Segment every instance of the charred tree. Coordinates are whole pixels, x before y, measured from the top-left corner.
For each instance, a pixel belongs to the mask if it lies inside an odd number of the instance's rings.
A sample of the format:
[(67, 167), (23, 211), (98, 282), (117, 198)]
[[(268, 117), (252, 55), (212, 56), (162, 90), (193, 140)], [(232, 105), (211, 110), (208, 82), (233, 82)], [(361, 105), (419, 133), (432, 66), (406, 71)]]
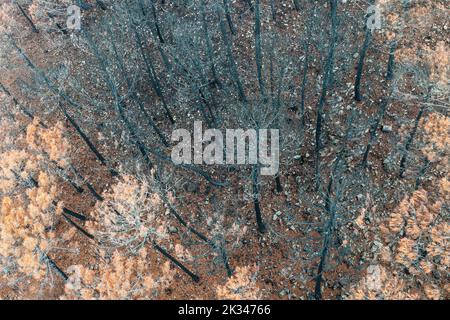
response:
[(328, 55), (324, 69), (322, 87), (320, 97), (317, 105), (317, 109), (315, 137), (315, 187), (317, 191), (319, 188), (321, 176), (320, 175), (320, 152), (322, 149), (322, 139), (321, 139), (323, 123), (323, 110), (326, 99), (331, 75), (335, 52), (335, 48), (337, 39), (337, 0), (331, 0), (331, 37)]
[(39, 31), (36, 26), (35, 24), (29, 15), (22, 6), (18, 3), (16, 3), (16, 4), (19, 9), (21, 13), (25, 18), (27, 22), (28, 22), (31, 27), (32, 31), (35, 33), (39, 33)]
[(362, 101), (361, 88), (360, 89), (362, 77), (365, 59), (371, 40), (372, 36), (370, 29), (366, 27), (365, 37), (364, 38), (364, 42), (360, 52), (359, 57), (355, 82), (355, 93), (354, 97), (356, 101)]
[(403, 179), (406, 168), (406, 163), (409, 152), (411, 147), (412, 147), (418, 128), (421, 119), (425, 111), (426, 106), (427, 105), (423, 104), (420, 109), (415, 119), (414, 126), (405, 144), (403, 153), (401, 158), (400, 163), (399, 177)]
[(227, 56), (228, 64), (233, 81), (237, 89), (240, 100), (247, 106), (247, 98), (245, 94), (244, 89), (241, 82), (234, 57), (232, 47), (232, 43), (230, 39), (226, 30), (222, 15), (219, 10), (217, 13), (219, 20), (219, 24), (223, 42), (224, 42)]
[(265, 233), (266, 231), (266, 227), (263, 221), (262, 216), (260, 202), (260, 169), (258, 165), (253, 165), (252, 168), (252, 196), (254, 207), (257, 226), (260, 233)]
[(255, 58), (257, 70), (257, 75), (259, 86), (260, 92), (263, 97), (266, 95), (265, 92), (263, 76), (262, 71), (262, 62), (261, 39), (261, 32), (260, 9), (260, 1), (256, 0), (255, 5), (255, 11), (254, 9), (255, 16), (254, 18), (255, 22), (254, 26), (255, 46)]

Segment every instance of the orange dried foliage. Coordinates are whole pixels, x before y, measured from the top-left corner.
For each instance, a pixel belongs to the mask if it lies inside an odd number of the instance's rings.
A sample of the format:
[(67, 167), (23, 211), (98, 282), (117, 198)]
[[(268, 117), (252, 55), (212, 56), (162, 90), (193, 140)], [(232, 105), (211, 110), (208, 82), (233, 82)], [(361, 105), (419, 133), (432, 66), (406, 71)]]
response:
[(30, 147), (36, 151), (43, 152), (48, 155), (49, 159), (56, 162), (60, 167), (66, 167), (70, 161), (68, 161), (70, 150), (70, 145), (68, 141), (64, 136), (64, 131), (63, 124), (60, 122), (56, 123), (53, 127), (47, 129), (40, 126), (38, 118), (35, 118), (33, 122), (27, 127), (26, 139)]
[(409, 197), (404, 198), (397, 209), (388, 217), (386, 224), (382, 229), (387, 244), (383, 249), (382, 260), (393, 267), (400, 266), (399, 270), (407, 269), (410, 274), (407, 278), (410, 280), (416, 278), (425, 284), (423, 294), (428, 298), (435, 298), (444, 296), (444, 291), (436, 292), (443, 288), (438, 285), (438, 281), (434, 279), (431, 275), (433, 271), (440, 272), (445, 278), (447, 267), (450, 263), (449, 250), (449, 246), (450, 226), (443, 213), (443, 205), (442, 201), (430, 202), (428, 194), (425, 190), (421, 189), (416, 191)]
[(107, 259), (98, 266), (97, 270), (92, 270), (80, 265), (76, 265), (69, 268), (70, 277), (65, 286), (65, 294), (60, 298), (65, 299), (86, 299), (90, 300), (97, 299), (148, 299), (157, 298), (160, 292), (172, 283), (175, 271), (170, 269), (169, 262), (164, 263), (159, 274), (152, 274), (149, 267), (149, 252), (142, 248), (137, 255), (128, 256), (122, 252), (115, 251), (110, 259)]
[(31, 275), (38, 280), (45, 275), (45, 265), (41, 263), (42, 255), (50, 250), (55, 240), (55, 233), (51, 231), (54, 223), (55, 209), (51, 201), (57, 197), (57, 189), (52, 178), (42, 171), (38, 178), (39, 186), (27, 190), (25, 194), (12, 197), (2, 197), (1, 203), (0, 228), (0, 255), (14, 259), (17, 263), (19, 272), (27, 275)]
[(422, 127), (424, 131), (423, 140), (425, 145), (421, 151), (425, 154), (429, 161), (438, 163), (438, 170), (448, 171), (450, 149), (450, 118), (437, 113), (431, 113), (427, 118), (422, 121)]
[[(27, 129), (27, 136), (19, 135), (15, 137), (10, 135), (17, 130), (11, 125), (8, 132), (3, 134), (7, 137), (1, 147), (0, 156), (0, 255), (13, 261), (17, 267), (14, 271), (23, 275), (32, 276), (36, 279), (41, 279), (46, 273), (45, 255), (55, 246), (58, 241), (54, 229), (57, 215), (61, 212), (62, 202), (57, 201), (59, 194), (56, 177), (47, 171), (47, 166), (41, 153), (37, 152), (36, 148), (40, 146), (36, 139), (30, 141), (33, 132), (37, 135), (41, 130), (37, 128), (38, 118)], [(43, 133), (44, 138), (50, 132), (49, 136), (62, 131), (62, 127), (59, 125), (55, 128)], [(31, 179), (35, 180), (37, 184), (31, 183)], [(5, 143), (12, 140), (11, 144)], [(54, 139), (52, 143), (57, 143)]]
[(227, 280), (225, 284), (217, 287), (216, 291), (218, 299), (245, 300), (254, 300), (261, 299), (262, 295), (256, 281), (256, 272), (254, 267), (244, 266), (246, 267), (237, 267), (233, 276)]

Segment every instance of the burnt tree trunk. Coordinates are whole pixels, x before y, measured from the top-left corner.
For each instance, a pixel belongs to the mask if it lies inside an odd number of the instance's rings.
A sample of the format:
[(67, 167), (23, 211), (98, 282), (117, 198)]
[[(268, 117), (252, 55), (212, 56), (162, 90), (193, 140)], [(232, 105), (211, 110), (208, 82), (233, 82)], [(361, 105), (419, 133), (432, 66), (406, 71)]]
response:
[(131, 16), (129, 9), (127, 7), (128, 11), (130, 24), (133, 32), (135, 36), (135, 40), (141, 54), (141, 56), (145, 64), (148, 77), (153, 88), (157, 96), (162, 103), (165, 113), (172, 125), (175, 121), (171, 112), (168, 107), (163, 94), (159, 80), (156, 73), (155, 69), (151, 60), (147, 55), (143, 46), (143, 42), (135, 24)]
[(255, 39), (255, 58), (257, 70), (257, 75), (260, 92), (262, 96), (265, 96), (265, 91), (263, 78), (262, 71), (262, 62), (261, 39), (261, 35), (260, 28), (261, 30), (260, 11), (260, 1), (256, 0), (255, 5), (255, 11), (254, 9), (255, 17), (254, 33)]
[(201, 6), (202, 20), (202, 29), (206, 44), (206, 51), (212, 74), (215, 84), (219, 86), (220, 83), (217, 74), (214, 62), (214, 57), (213, 48), (209, 33), (207, 19), (205, 7), (206, 5), (206, 1), (202, 0)]
[[(132, 82), (125, 68), (124, 62), (117, 49), (117, 46), (115, 45), (115, 41), (111, 40), (111, 43), (116, 61), (127, 84), (128, 88), (132, 91), (131, 96), (134, 101), (138, 104), (139, 109), (143, 114), (148, 124), (155, 132), (158, 136), (161, 142), (167, 148), (169, 144), (164, 135), (160, 129), (153, 120), (151, 116), (147, 111), (144, 106), (142, 101), (137, 94), (135, 90), (132, 89)], [(113, 34), (108, 24), (107, 26), (108, 33), (111, 39)]]
[(309, 57), (310, 56), (309, 49), (309, 44), (308, 39), (305, 45), (305, 57), (303, 65), (302, 84), (300, 102), (300, 117), (302, 129), (302, 131), (305, 125), (305, 107), (306, 93), (306, 89), (308, 81), (308, 77)]
[(232, 79), (237, 89), (239, 98), (246, 106), (247, 104), (247, 98), (244, 91), (239, 75), (236, 65), (236, 62), (234, 58), (231, 41), (227, 33), (223, 19), (222, 14), (218, 11), (219, 25), (223, 41), (224, 42), (227, 56), (228, 64), (230, 71)]
[(69, 278), (67, 274), (60, 269), (58, 265), (46, 254), (44, 254), (43, 258), (48, 265), (53, 269), (61, 276), (64, 281), (67, 281)]
[[(219, 251), (226, 270), (228, 277), (232, 277), (233, 271), (231, 267), (230, 267), (226, 251), (224, 246), (220, 246), (200, 232), (191, 226), (191, 223), (182, 218), (180, 214), (178, 213), (176, 209), (169, 200), (165, 192), (160, 192), (164, 203), (166, 204), (169, 209), (170, 213), (174, 216), (176, 220), (188, 230), (201, 240), (207, 244), (213, 249)], [(162, 181), (157, 181), (160, 183)], [(165, 189), (164, 187), (161, 189)]]
[(321, 93), (317, 107), (316, 129), (315, 136), (315, 189), (318, 190), (320, 183), (320, 152), (322, 148), (321, 133), (322, 135), (323, 110), (326, 98), (331, 75), (334, 58), (335, 45), (337, 40), (337, 0), (331, 0), (331, 37), (330, 46), (327, 59), (326, 64), (324, 68), (324, 73)]
[(163, 37), (162, 34), (157, 14), (155, 5), (154, 4), (154, 0), (150, 0), (152, 14), (157, 35), (160, 42), (163, 43), (165, 42)]
[(272, 20), (275, 21), (276, 21), (276, 7), (275, 0), (271, 0), (270, 2), (271, 8)]
[(223, 0), (223, 5), (227, 22), (231, 33), (234, 35), (236, 34), (236, 29), (233, 23), (232, 18), (230, 12), (229, 1), (227, 0)]
[(335, 216), (334, 205), (331, 201), (331, 195), (333, 184), (333, 176), (331, 176), (328, 184), (325, 201), (326, 205), (326, 211), (330, 216), (328, 225), (325, 232), (325, 235), (320, 257), (316, 278), (314, 296), (316, 300), (322, 300), (322, 292), (321, 288), (323, 277), (323, 273), (325, 269), (326, 263), (327, 258), (333, 233)]
[[(141, 154), (147, 166), (151, 169), (153, 168), (153, 164), (149, 156), (147, 149), (142, 141), (140, 140), (135, 128), (128, 118), (125, 112), (124, 107), (123, 101), (119, 95), (118, 89), (111, 76), (107, 68), (108, 61), (104, 54), (101, 51), (94, 42), (89, 33), (85, 31), (84, 34), (93, 53), (97, 59), (99, 63), (100, 69), (102, 70), (104, 79), (110, 90), (113, 98), (115, 102), (114, 104), (120, 119), (123, 123), (130, 135), (130, 139), (137, 148)], [(115, 41), (112, 38), (111, 41)]]
[(254, 205), (256, 221), (257, 223), (258, 230), (261, 234), (266, 232), (266, 227), (263, 221), (262, 216), (260, 204), (260, 185), (259, 187), (260, 179), (260, 169), (258, 165), (253, 165), (252, 170), (252, 196)]
[(395, 56), (395, 52), (397, 45), (395, 41), (393, 41), (390, 46), (389, 53), (388, 63), (387, 67), (386, 78), (388, 80), (392, 80), (393, 78), (394, 72)]
[(283, 188), (280, 177), (280, 174), (278, 174), (275, 176), (276, 190), (279, 194), (280, 193), (283, 191)]
[(25, 18), (30, 25), (34, 33), (39, 33), (39, 31), (29, 15), (27, 13), (23, 7), (20, 4), (16, 3), (21, 13)]
[(354, 97), (356, 101), (362, 101), (361, 88), (360, 89), (361, 84), (362, 76), (364, 65), (366, 55), (371, 41), (372, 35), (371, 31), (367, 27), (366, 29), (365, 36), (363, 46), (361, 49), (359, 57), (355, 82), (355, 93)]
[(419, 111), (415, 120), (414, 126), (409, 137), (406, 142), (402, 157), (400, 162), (400, 166), (399, 177), (403, 179), (406, 168), (406, 163), (409, 152), (410, 149), (413, 144), (415, 136), (416, 135), (419, 124), (425, 110), (425, 104), (423, 104)]
[(66, 110), (63, 106), (62, 103), (59, 103), (59, 108), (65, 117), (69, 122), (70, 124), (86, 144), (103, 166), (108, 167), (112, 176), (117, 176), (118, 174), (114, 169), (110, 168), (109, 168), (105, 158), (103, 156), (97, 149), (86, 134), (85, 134), (73, 118), (68, 114)]
[(200, 278), (181, 263), (181, 262), (171, 255), (164, 249), (158, 245), (153, 240), (152, 244), (154, 249), (155, 249), (168, 259), (179, 268), (189, 276), (190, 276), (192, 280), (196, 283), (200, 281)]
[(373, 145), (375, 144), (377, 135), (377, 130), (384, 116), (389, 101), (386, 97), (381, 103), (378, 112), (378, 114), (370, 129), (369, 134), (369, 139), (363, 158), (363, 159), (361, 164), (364, 169), (367, 166), (368, 158), (370, 152)]

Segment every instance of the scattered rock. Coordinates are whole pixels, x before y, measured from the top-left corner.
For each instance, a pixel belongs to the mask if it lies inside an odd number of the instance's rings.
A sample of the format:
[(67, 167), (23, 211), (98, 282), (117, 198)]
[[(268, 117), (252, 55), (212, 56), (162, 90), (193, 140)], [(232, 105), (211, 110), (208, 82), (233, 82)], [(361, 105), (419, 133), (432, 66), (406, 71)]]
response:
[(392, 132), (393, 129), (392, 126), (387, 125), (383, 125), (382, 127), (382, 131), (387, 133)]
[(274, 213), (273, 218), (272, 216), (273, 221), (277, 220), (280, 215), (281, 215), (281, 211), (278, 211)]
[(371, 252), (373, 253), (377, 253), (382, 247), (382, 243), (378, 241), (374, 241), (372, 246), (371, 248)]

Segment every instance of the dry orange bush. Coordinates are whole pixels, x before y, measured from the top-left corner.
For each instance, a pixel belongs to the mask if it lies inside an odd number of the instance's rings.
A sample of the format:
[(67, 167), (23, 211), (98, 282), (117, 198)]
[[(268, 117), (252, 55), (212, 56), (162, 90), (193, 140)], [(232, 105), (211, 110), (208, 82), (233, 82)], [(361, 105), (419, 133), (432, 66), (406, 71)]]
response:
[(410, 274), (408, 278), (419, 282), (422, 286), (425, 297), (432, 299), (438, 299), (448, 295), (447, 290), (440, 286), (434, 275), (439, 273), (444, 282), (447, 276), (447, 268), (450, 262), (449, 247), (450, 226), (445, 218), (442, 201), (431, 202), (429, 196), (425, 190), (421, 189), (416, 191), (409, 197), (403, 199), (396, 210), (388, 217), (386, 226), (381, 227), (382, 233), (385, 239), (386, 245), (383, 249), (381, 259), (402, 271), (405, 267)]
[(49, 160), (54, 161), (61, 167), (65, 167), (68, 165), (69, 161), (70, 144), (64, 135), (64, 128), (62, 122), (57, 122), (52, 128), (43, 128), (40, 124), (38, 118), (35, 118), (33, 122), (27, 127), (26, 138), (29, 147), (36, 152), (48, 155)]
[(437, 163), (438, 170), (445, 171), (448, 173), (448, 169), (450, 149), (450, 118), (437, 113), (431, 113), (427, 118), (422, 121), (422, 125), (424, 132), (422, 139), (423, 139), (424, 145), (422, 151), (430, 162), (434, 162)]
[(57, 240), (53, 230), (55, 219), (55, 215), (59, 213), (61, 206), (54, 206), (53, 201), (57, 195), (57, 188), (53, 179), (44, 172), (40, 172), (37, 180), (39, 184), (39, 186), (27, 190), (25, 194), (14, 196), (16, 197), (2, 197), (0, 223), (0, 255), (7, 257), (12, 257), (17, 264), (18, 269), (17, 271), (26, 275), (31, 275), (37, 279), (41, 279), (45, 274), (45, 264), (41, 263), (45, 260), (45, 256), (52, 248)]
[(430, 80), (438, 85), (442, 89), (447, 89), (448, 91), (449, 85), (450, 61), (450, 49), (448, 45), (446, 45), (444, 41), (440, 41), (436, 46), (434, 50), (428, 47), (426, 48), (427, 54), (427, 58), (428, 62), (431, 67)]
[(30, 159), (30, 155), (24, 150), (9, 150), (1, 153), (0, 164), (0, 190), (1, 194), (9, 194), (15, 192), (17, 192), (19, 184), (21, 184), (23, 180), (28, 180), (30, 172), (34, 172), (37, 168), (36, 162), (32, 159)]
[[(0, 255), (14, 262), (16, 268), (16, 272), (39, 279), (45, 276), (46, 270), (47, 255), (58, 242), (54, 229), (57, 217), (62, 211), (62, 202), (58, 202), (59, 190), (56, 177), (47, 172), (43, 154), (35, 151), (36, 145), (28, 144), (32, 129), (37, 124), (33, 123), (29, 125), (26, 138), (22, 135), (14, 137), (10, 136), (5, 138), (0, 153)], [(15, 131), (10, 127), (9, 135)], [(63, 130), (59, 126), (57, 130)], [(54, 154), (58, 154), (55, 149)]]
[(237, 267), (233, 276), (229, 278), (225, 284), (216, 288), (217, 298), (220, 299), (243, 300), (254, 300), (261, 299), (262, 295), (256, 281), (256, 273), (254, 267), (244, 266), (246, 267)]
[(95, 271), (80, 265), (71, 266), (68, 271), (70, 276), (65, 286), (65, 294), (60, 298), (65, 299), (142, 299), (157, 298), (160, 291), (166, 288), (172, 283), (175, 271), (170, 268), (169, 262), (164, 263), (157, 274), (152, 274), (149, 265), (150, 254), (149, 250), (142, 248), (137, 255), (127, 255), (126, 253), (115, 251), (111, 258), (103, 260)]
[(439, 180), (439, 192), (444, 201), (449, 202), (450, 202), (450, 178), (447, 173), (447, 177), (445, 177)]
[(161, 291), (171, 285), (176, 269), (170, 269), (170, 261), (160, 262), (165, 258), (159, 250), (155, 250), (154, 245), (169, 247), (179, 261), (189, 262), (193, 260), (192, 253), (179, 243), (173, 244), (169, 242), (168, 225), (166, 216), (167, 212), (159, 195), (155, 191), (153, 177), (140, 178), (127, 174), (123, 174), (110, 189), (102, 194), (104, 200), (97, 203), (92, 214), (93, 219), (87, 222), (88, 229), (94, 234), (100, 245), (100, 255), (103, 259), (94, 271), (81, 265), (72, 266), (69, 270), (70, 275), (63, 299), (143, 299), (156, 298), (160, 295)]

